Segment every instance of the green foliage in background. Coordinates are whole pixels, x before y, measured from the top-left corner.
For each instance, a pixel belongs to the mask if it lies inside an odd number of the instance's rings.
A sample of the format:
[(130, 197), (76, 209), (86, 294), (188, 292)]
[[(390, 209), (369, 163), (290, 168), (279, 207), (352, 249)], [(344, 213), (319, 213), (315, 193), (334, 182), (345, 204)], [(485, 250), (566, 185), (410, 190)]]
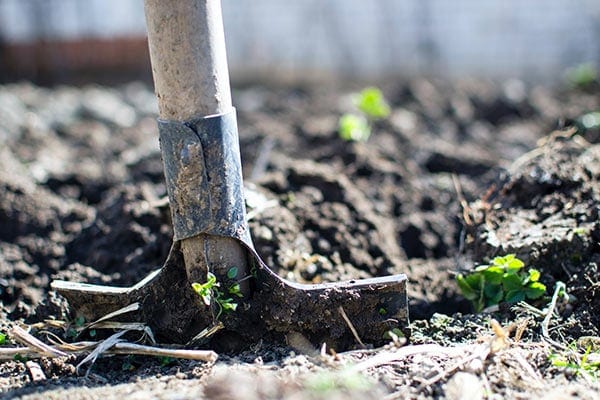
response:
[(568, 69), (566, 73), (566, 78), (568, 83), (572, 86), (583, 89), (587, 88), (591, 86), (598, 81), (599, 77), (598, 69), (594, 64), (590, 63), (584, 63), (575, 67)]
[(535, 269), (529, 269), (526, 273), (523, 269), (525, 264), (512, 253), (502, 257), (495, 257), (489, 265), (478, 266), (474, 271), (468, 274), (459, 274), (456, 278), (457, 283), (464, 297), (472, 302), (477, 313), (487, 307), (503, 302), (514, 303), (528, 299), (536, 299), (544, 295), (546, 291), (546, 286), (539, 282), (540, 272)]
[(369, 118), (374, 120), (388, 117), (390, 113), (390, 108), (381, 91), (381, 90), (375, 87), (367, 87), (354, 97), (354, 101), (357, 108)]

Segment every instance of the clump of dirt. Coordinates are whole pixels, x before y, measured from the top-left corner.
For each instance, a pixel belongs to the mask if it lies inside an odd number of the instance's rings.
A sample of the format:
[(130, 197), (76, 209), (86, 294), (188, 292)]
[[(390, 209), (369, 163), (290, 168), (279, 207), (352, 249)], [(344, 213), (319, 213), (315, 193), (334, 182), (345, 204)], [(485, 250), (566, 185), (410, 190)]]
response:
[[(597, 90), (552, 89), (511, 81), (501, 84), (480, 81), (444, 82), (418, 79), (381, 86), (393, 109), (389, 118), (374, 125), (374, 133), (367, 143), (344, 142), (337, 136), (337, 118), (348, 109), (347, 96), (358, 86), (244, 87), (235, 90), (250, 226), (258, 253), (280, 275), (299, 282), (323, 282), (407, 273), (414, 345), (429, 346), (402, 357), (401, 340), (385, 348), (324, 356), (303, 346), (266, 343), (249, 344), (245, 351), (226, 355), (214, 366), (198, 362), (122, 356), (99, 359), (87, 376), (79, 376), (74, 367), (83, 357), (38, 361), (48, 379), (35, 383), (21, 360), (0, 364), (0, 382), (7, 397), (53, 398), (82, 397), (86, 386), (98, 397), (116, 398), (134, 390), (154, 397), (173, 391), (182, 397), (231, 398), (231, 385), (239, 385), (247, 398), (376, 398), (394, 392), (417, 398), (448, 396), (466, 387), (481, 388), (501, 396), (542, 395), (544, 390), (569, 384), (570, 391), (586, 396), (593, 384), (556, 367), (548, 360), (549, 349), (540, 344), (542, 316), (526, 308), (502, 305), (494, 315), (503, 326), (519, 332), (524, 343), (494, 349), (479, 345), (504, 334), (493, 330), (488, 314), (475, 314), (454, 283), (453, 274), (510, 251), (541, 271), (550, 296), (556, 281), (565, 282), (571, 300), (556, 305), (560, 321), (551, 332), (552, 338), (568, 344), (583, 336), (599, 336), (598, 326), (599, 158), (597, 127), (546, 135), (571, 123), (577, 124), (583, 114), (600, 109)], [(70, 320), (65, 302), (49, 292), (49, 282), (56, 278), (121, 286), (133, 285), (163, 263), (170, 248), (172, 231), (159, 151), (154, 94), (145, 84), (134, 83), (118, 88), (88, 87), (39, 88), (26, 83), (0, 87), (0, 292), (2, 332), (15, 322), (43, 323), (44, 319)], [(477, 367), (460, 360), (455, 371), (446, 369), (458, 362), (447, 346), (465, 345), (463, 353), (482, 362)], [(513, 377), (531, 373), (526, 364), (535, 371), (524, 384)], [(65, 339), (67, 332), (54, 330)]]

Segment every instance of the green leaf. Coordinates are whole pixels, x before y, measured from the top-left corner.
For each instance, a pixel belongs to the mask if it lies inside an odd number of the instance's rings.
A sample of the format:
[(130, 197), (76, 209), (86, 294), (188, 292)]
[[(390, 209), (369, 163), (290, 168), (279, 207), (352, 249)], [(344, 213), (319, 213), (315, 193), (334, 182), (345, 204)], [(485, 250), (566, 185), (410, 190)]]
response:
[(485, 265), (480, 265), (475, 268), (474, 271), (477, 272), (482, 272), (490, 268), (491, 266), (492, 265), (488, 265), (484, 264)]
[(370, 118), (375, 119), (386, 118), (390, 113), (390, 108), (385, 99), (381, 91), (375, 87), (369, 87), (362, 90), (355, 99), (356, 105), (358, 109)]
[(479, 291), (477, 291), (471, 287), (462, 274), (460, 274), (456, 277), (456, 281), (461, 291), (463, 296), (467, 299), (473, 301), (479, 297)]
[(236, 283), (229, 287), (228, 292), (233, 295), (240, 297), (243, 297), (243, 293), (242, 295), (241, 290), (239, 283)]
[(540, 271), (536, 269), (529, 269), (528, 273), (529, 275), (529, 281), (532, 282), (537, 282), (539, 279), (541, 275)]
[(210, 289), (211, 288), (214, 286), (218, 286), (216, 277), (213, 273), (209, 272), (207, 274), (207, 282), (203, 285), (207, 285)]
[(465, 278), (466, 282), (475, 290), (479, 293), (483, 288), (484, 282), (484, 278), (483, 274), (479, 273), (474, 273), (467, 275)]
[(521, 278), (517, 275), (513, 273), (508, 273), (508, 272), (503, 275), (502, 282), (502, 284), (506, 292), (517, 290), (523, 290), (523, 284)]
[(6, 342), (7, 335), (1, 332), (0, 333), (0, 345), (4, 345)]
[(524, 300), (525, 298), (525, 292), (522, 290), (512, 290), (507, 292), (505, 300), (509, 303), (516, 303)]
[(201, 284), (197, 282), (193, 282), (191, 286), (192, 286), (193, 290), (200, 296), (203, 302), (207, 306), (211, 304), (212, 294), (212, 287), (215, 285), (208, 282)]
[(495, 266), (491, 266), (486, 269), (482, 271), (486, 281), (492, 284), (500, 284), (502, 280), (504, 272), (504, 271), (501, 267)]
[(237, 277), (238, 273), (238, 268), (236, 267), (231, 267), (227, 272), (227, 277), (230, 279), (234, 279)]
[(236, 311), (238, 304), (233, 302), (233, 299), (229, 298), (228, 298), (220, 301), (219, 303), (224, 311), (226, 312), (231, 311)]
[(497, 266), (504, 267), (507, 261), (506, 262), (506, 257), (510, 256), (508, 254), (505, 258), (505, 256), (498, 256), (492, 259), (492, 265)]
[(544, 295), (546, 291), (546, 286), (543, 284), (539, 282), (532, 282), (526, 287), (525, 292), (526, 296), (531, 299), (536, 299)]
[(366, 141), (369, 137), (371, 133), (371, 130), (367, 120), (364, 117), (353, 114), (345, 114), (340, 117), (338, 124), (338, 129), (340, 137), (344, 140), (349, 141)]
[(516, 258), (514, 254), (510, 254), (505, 257), (505, 265), (506, 267), (509, 272), (513, 271), (515, 272), (519, 270), (524, 267), (525, 264), (520, 259)]
[(488, 305), (497, 304), (502, 300), (504, 293), (501, 285), (499, 284), (494, 285), (490, 284), (485, 286), (484, 291), (485, 297), (486, 297), (488, 301)]

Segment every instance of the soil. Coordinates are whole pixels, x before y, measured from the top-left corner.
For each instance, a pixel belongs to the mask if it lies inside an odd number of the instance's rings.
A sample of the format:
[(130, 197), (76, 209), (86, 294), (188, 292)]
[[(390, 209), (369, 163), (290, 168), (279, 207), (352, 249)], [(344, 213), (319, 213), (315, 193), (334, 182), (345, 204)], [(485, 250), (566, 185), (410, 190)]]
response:
[[(249, 221), (257, 253), (281, 276), (297, 282), (319, 283), (406, 273), (409, 278), (408, 291), (412, 333), (405, 348), (399, 340), (379, 349), (358, 350), (332, 355), (315, 353), (321, 344), (289, 339), (288, 343), (247, 342), (242, 350), (221, 351), (216, 364), (138, 356), (100, 357), (88, 371), (75, 369), (84, 356), (36, 359), (46, 378), (35, 382), (23, 359), (0, 363), (0, 392), (4, 398), (205, 398), (209, 399), (316, 398), (374, 399), (389, 398), (542, 398), (597, 398), (598, 381), (574, 370), (554, 366), (548, 355), (559, 350), (545, 340), (542, 320), (557, 282), (565, 282), (568, 299), (561, 297), (550, 324), (550, 340), (566, 346), (582, 340), (597, 344), (600, 333), (600, 219), (600, 127), (582, 128), (580, 116), (600, 109), (600, 89), (533, 86), (517, 81), (498, 83), (483, 81), (447, 82), (419, 79), (380, 85), (393, 109), (388, 119), (374, 123), (372, 136), (365, 143), (345, 142), (336, 133), (338, 116), (352, 110), (351, 93), (362, 88), (356, 84), (279, 86), (238, 85), (233, 94), (237, 110)], [(26, 83), (0, 86), (0, 331), (18, 323), (34, 326), (33, 335), (48, 340), (40, 323), (48, 319), (73, 321), (66, 302), (48, 289), (51, 280), (56, 279), (130, 287), (161, 265), (170, 251), (172, 230), (159, 150), (155, 99), (150, 87), (138, 82), (114, 88), (96, 86), (43, 88)], [(507, 304), (478, 314), (461, 295), (453, 276), (507, 253), (516, 253), (528, 266), (539, 269), (548, 295), (531, 303), (537, 308)], [(388, 358), (414, 346), (475, 349), (491, 337), (505, 344), (478, 358), (480, 365), (460, 361), (448, 352), (416, 351), (411, 355)], [(492, 317), (511, 332), (511, 340), (493, 328)], [(389, 360), (367, 368), (355, 367), (376, 358)], [(67, 331), (53, 329), (54, 334), (71, 342)]]

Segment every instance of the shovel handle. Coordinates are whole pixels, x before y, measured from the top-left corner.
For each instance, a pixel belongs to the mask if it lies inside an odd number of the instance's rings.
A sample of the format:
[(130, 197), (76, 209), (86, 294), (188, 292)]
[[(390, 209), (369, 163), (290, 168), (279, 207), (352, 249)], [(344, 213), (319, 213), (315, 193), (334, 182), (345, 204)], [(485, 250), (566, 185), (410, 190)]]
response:
[[(232, 105), (220, 0), (144, 0), (145, 12), (148, 34), (148, 40), (155, 87), (159, 108), (159, 118), (164, 121), (187, 122), (199, 118), (223, 114), (232, 112)], [(238, 268), (239, 274), (238, 279), (244, 278), (248, 273), (246, 252), (233, 238), (202, 234), (182, 240), (182, 247), (188, 279), (192, 282), (206, 280), (207, 272), (211, 271), (218, 276), (224, 276), (233, 265)], [(201, 203), (189, 198), (185, 207), (200, 207)], [(248, 284), (242, 284), (242, 292), (246, 293)], [(207, 171), (194, 170), (196, 175)], [(226, 170), (227, 165), (215, 166)], [(185, 191), (185, 187), (178, 187), (178, 190)]]
[(149, 46), (155, 89), (158, 100), (160, 118), (167, 120), (184, 121), (195, 118), (228, 112), (232, 107), (220, 0), (145, 0), (145, 13), (147, 25)]

